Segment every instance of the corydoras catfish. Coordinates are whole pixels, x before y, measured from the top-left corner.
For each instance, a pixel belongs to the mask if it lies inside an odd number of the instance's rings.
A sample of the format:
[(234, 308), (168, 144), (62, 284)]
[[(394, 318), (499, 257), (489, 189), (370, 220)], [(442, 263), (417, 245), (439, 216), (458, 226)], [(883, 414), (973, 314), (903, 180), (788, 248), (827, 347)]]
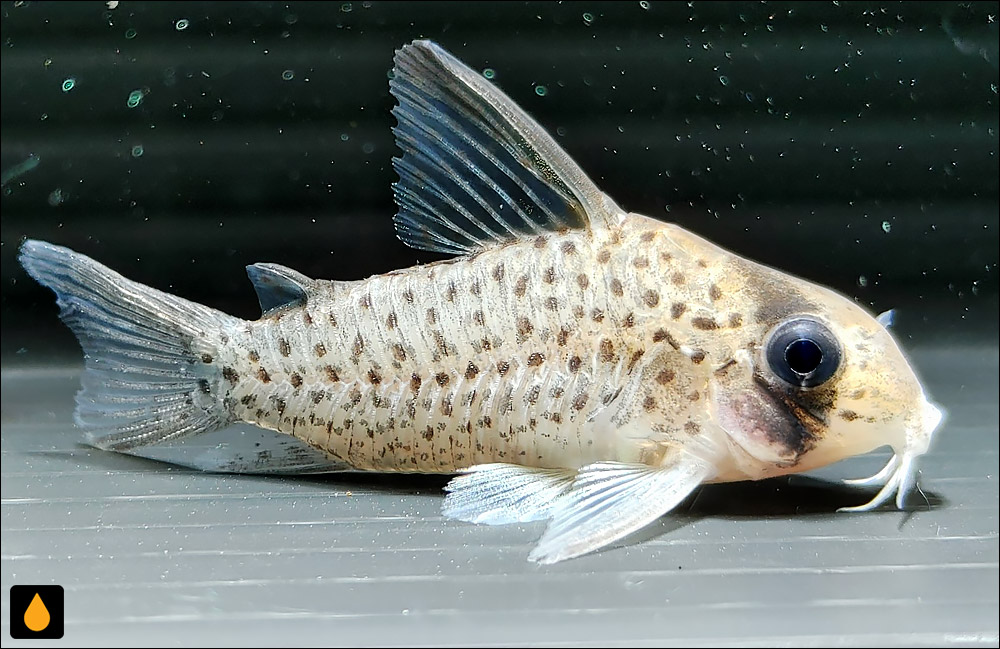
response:
[(702, 483), (754, 480), (811, 470), (888, 444), (896, 452), (884, 469), (864, 482), (883, 486), (873, 501), (851, 510), (871, 510), (894, 498), (901, 508), (916, 479), (916, 458), (925, 453), (941, 417), (885, 324), (836, 292), (742, 258), (676, 225), (624, 211), (595, 185), (546, 132), (495, 86), (432, 42), (417, 41), (397, 51), (390, 86), (396, 101), (396, 230), (401, 241), (415, 248), (457, 255), (451, 259), (350, 282), (314, 280), (274, 263), (248, 266), (264, 315), (248, 322), (129, 280), (87, 257), (47, 243), (28, 240), (20, 257), (29, 274), (56, 292), (63, 320), (77, 335), (86, 358), (75, 418), (97, 448), (132, 453), (244, 422), (276, 432), (282, 443), (202, 462), (202, 468), (237, 471), (341, 470), (459, 474), (448, 484), (443, 509), (446, 516), (488, 525), (548, 519), (548, 527), (529, 558), (550, 563), (596, 550), (646, 525), (672, 509)]

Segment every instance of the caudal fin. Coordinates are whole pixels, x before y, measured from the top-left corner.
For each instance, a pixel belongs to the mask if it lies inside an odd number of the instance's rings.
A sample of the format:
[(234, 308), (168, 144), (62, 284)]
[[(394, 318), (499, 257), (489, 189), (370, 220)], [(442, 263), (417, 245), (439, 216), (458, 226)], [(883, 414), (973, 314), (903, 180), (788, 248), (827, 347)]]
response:
[(220, 428), (232, 421), (220, 395), (221, 370), (215, 360), (223, 333), (240, 321), (234, 317), (129, 280), (82, 254), (41, 241), (26, 240), (21, 249), (20, 260), (29, 275), (56, 293), (61, 317), (76, 335), (85, 354), (85, 367), (75, 415), (77, 424), (85, 430), (91, 444), (101, 448), (123, 452)]

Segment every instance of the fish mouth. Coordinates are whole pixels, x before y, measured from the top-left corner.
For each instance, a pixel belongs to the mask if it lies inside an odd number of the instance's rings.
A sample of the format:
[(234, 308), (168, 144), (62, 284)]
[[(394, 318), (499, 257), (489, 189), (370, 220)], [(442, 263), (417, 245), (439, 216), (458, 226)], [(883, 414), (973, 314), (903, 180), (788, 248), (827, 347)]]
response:
[(896, 509), (904, 510), (907, 497), (917, 488), (918, 466), (918, 458), (927, 452), (933, 434), (941, 424), (945, 414), (941, 408), (924, 399), (921, 407), (915, 413), (915, 425), (908, 427), (905, 443), (902, 450), (896, 448), (894, 454), (883, 468), (876, 474), (868, 478), (843, 481), (847, 484), (855, 486), (883, 486), (870, 502), (859, 506), (838, 508), (838, 512), (862, 512), (871, 511), (880, 507), (895, 496)]

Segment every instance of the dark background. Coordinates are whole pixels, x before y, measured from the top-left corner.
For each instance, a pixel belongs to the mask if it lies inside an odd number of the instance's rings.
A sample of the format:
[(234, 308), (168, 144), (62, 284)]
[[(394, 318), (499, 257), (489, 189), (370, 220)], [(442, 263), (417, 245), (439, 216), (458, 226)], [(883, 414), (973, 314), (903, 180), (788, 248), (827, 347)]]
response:
[(439, 257), (407, 248), (393, 236), (391, 105), (387, 77), (395, 48), (417, 37), (432, 38), (477, 70), (491, 69), (498, 84), (554, 135), (595, 181), (625, 208), (677, 222), (743, 255), (836, 288), (876, 311), (899, 306), (899, 333), (912, 344), (996, 344), (998, 326), (998, 3), (726, 3), (405, 3), (123, 2), (113, 10), (101, 2), (5, 2), (0, 6), (2, 151), (2, 363), (7, 365), (79, 358), (72, 336), (56, 321), (53, 296), (28, 279), (16, 262), (16, 249), (25, 236), (71, 246), (138, 280), (252, 319), (260, 312), (243, 267), (257, 261), (276, 261), (321, 278), (356, 279)]

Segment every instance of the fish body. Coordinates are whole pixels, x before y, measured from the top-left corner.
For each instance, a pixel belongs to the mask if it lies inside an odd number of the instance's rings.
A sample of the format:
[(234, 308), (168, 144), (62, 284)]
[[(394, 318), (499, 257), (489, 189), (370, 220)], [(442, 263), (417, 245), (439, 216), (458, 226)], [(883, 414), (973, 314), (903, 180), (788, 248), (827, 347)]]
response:
[(411, 247), (459, 254), (452, 259), (352, 282), (315, 280), (273, 263), (248, 267), (265, 314), (258, 321), (244, 321), (133, 282), (81, 255), (46, 243), (27, 241), (21, 253), (27, 271), (57, 292), (64, 320), (75, 330), (88, 357), (76, 418), (98, 447), (129, 452), (242, 422), (277, 432), (288, 445), (227, 465), (238, 470), (268, 465), (294, 467), (295, 439), (322, 454), (321, 469), (461, 474), (449, 483), (444, 512), (457, 519), (488, 523), (551, 519), (532, 558), (548, 563), (590, 552), (636, 530), (675, 506), (700, 484), (763, 478), (812, 469), (889, 444), (897, 454), (872, 482), (885, 485), (868, 510), (896, 496), (898, 506), (914, 482), (916, 458), (925, 452), (941, 417), (885, 326), (848, 299), (819, 286), (741, 258), (678, 226), (624, 211), (598, 189), (554, 142), (505, 95), (434, 44), (420, 40), (398, 51), (391, 89), (398, 100), (396, 137), (404, 155), (396, 160), (397, 233)]

